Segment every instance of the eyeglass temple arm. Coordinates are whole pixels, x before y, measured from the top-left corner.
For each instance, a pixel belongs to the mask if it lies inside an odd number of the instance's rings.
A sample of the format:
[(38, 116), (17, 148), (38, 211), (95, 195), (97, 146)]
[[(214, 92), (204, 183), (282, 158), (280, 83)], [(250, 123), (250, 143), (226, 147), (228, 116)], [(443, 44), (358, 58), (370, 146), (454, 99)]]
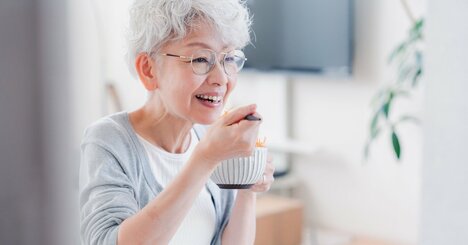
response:
[(190, 59), (191, 57), (184, 56), (171, 54), (167, 53), (162, 53), (161, 55), (165, 56), (176, 57), (186, 59)]

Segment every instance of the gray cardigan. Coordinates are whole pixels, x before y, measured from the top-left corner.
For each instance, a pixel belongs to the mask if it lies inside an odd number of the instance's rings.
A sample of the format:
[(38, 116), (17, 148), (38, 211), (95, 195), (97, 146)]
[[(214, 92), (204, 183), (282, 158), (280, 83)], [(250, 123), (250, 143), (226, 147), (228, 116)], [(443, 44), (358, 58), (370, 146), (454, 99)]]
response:
[[(81, 238), (82, 244), (116, 244), (119, 225), (127, 218), (135, 214), (152, 200), (162, 191), (162, 187), (155, 178), (151, 171), (147, 155), (129, 121), (128, 113), (122, 112), (102, 118), (86, 129), (81, 147), (80, 182), (80, 206)], [(221, 245), (221, 235), (228, 221), (231, 212), (235, 197), (234, 191), (221, 189), (210, 180), (205, 184), (212, 198), (216, 214), (216, 231), (211, 243), (213, 245)], [(203, 133), (204, 128), (198, 124), (193, 127), (199, 138)]]

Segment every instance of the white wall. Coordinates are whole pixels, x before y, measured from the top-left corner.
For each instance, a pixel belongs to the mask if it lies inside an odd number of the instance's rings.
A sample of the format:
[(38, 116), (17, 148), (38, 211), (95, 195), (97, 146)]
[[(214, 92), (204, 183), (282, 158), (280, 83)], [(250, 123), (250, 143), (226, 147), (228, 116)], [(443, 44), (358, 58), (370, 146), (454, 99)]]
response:
[(142, 104), (146, 98), (144, 90), (137, 80), (131, 76), (124, 61), (125, 49), (124, 34), (126, 21), (128, 17), (128, 7), (129, 1), (118, 2), (110, 0), (87, 1), (69, 0), (68, 5), (70, 29), (69, 34), (70, 57), (71, 61), (70, 66), (71, 80), (74, 93), (73, 104), (75, 129), (73, 133), (74, 141), (79, 143), (85, 127), (100, 117), (115, 111), (108, 95), (105, 90), (106, 83), (111, 82), (116, 85), (118, 92), (122, 95), (123, 105), (126, 110), (133, 109)]
[(426, 80), (427, 84), (426, 99), (424, 104), (426, 124), (424, 128), (425, 140), (423, 175), (422, 223), (421, 244), (427, 245), (450, 244), (468, 244), (468, 160), (466, 139), (468, 138), (468, 105), (466, 94), (468, 90), (468, 73), (466, 66), (468, 59), (468, 18), (466, 14), (468, 10), (468, 1), (445, 1), (429, 0), (428, 6), (427, 55), (427, 73)]
[[(399, 131), (403, 147), (403, 160), (398, 164), (394, 159), (387, 131), (376, 143), (372, 149), (370, 158), (367, 162), (363, 162), (363, 149), (368, 131), (370, 113), (369, 102), (376, 89), (371, 86), (359, 84), (359, 81), (325, 81), (301, 80), (296, 83), (296, 121), (295, 126), (297, 139), (321, 145), (321, 151), (310, 157), (297, 157), (295, 163), (296, 174), (301, 178), (304, 190), (302, 198), (307, 202), (308, 221), (316, 227), (334, 229), (350, 233), (415, 244), (417, 237), (419, 202), (419, 179), (421, 144), (421, 130), (415, 126), (404, 127)], [(416, 105), (408, 105), (418, 114)]]

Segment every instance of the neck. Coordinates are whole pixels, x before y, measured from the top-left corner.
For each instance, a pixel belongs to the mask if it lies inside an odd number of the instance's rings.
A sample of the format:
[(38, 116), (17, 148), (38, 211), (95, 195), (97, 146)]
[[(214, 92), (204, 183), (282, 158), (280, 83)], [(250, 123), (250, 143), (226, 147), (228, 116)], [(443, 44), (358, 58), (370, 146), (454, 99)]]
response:
[(174, 116), (167, 113), (163, 106), (157, 106), (163, 104), (150, 100), (148, 100), (146, 104), (141, 108), (129, 114), (130, 121), (135, 131), (141, 136), (151, 143), (158, 146), (171, 153), (182, 153), (187, 150), (190, 144), (191, 137), (190, 131), (193, 126), (192, 122)]

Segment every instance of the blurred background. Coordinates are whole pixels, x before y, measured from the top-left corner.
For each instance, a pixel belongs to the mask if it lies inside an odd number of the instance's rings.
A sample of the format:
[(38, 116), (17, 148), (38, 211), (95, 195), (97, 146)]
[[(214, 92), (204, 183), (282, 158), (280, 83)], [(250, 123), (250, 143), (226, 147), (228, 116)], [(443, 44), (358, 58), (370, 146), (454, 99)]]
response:
[[(414, 0), (403, 1), (343, 0), (304, 0), (282, 1), (251, 0), (247, 3), (253, 14), (255, 38), (245, 51), (249, 61), (239, 77), (238, 85), (227, 109), (254, 102), (265, 119), (260, 134), (275, 157), (276, 180), (269, 194), (259, 196), (257, 211), (257, 244), (312, 245), (357, 245), (468, 244), (468, 158), (466, 154), (468, 131), (468, 103), (464, 97), (468, 87), (468, 73), (465, 67), (468, 60), (468, 3), (460, 1)], [(129, 1), (92, 0), (88, 1), (18, 0), (1, 0), (0, 5), (0, 218), (0, 244), (80, 244), (78, 233), (78, 174), (81, 137), (86, 126), (102, 116), (122, 110), (134, 110), (144, 103), (146, 94), (138, 80), (131, 76), (124, 62), (125, 46), (124, 38)], [(392, 103), (391, 115), (409, 115), (420, 118), (420, 123), (407, 123), (398, 127), (400, 160), (395, 155), (395, 142), (388, 127), (381, 126), (381, 135), (373, 140), (366, 159), (364, 152), (375, 112), (371, 102), (378, 92), (399, 81), (399, 74), (388, 62), (389, 54), (411, 35), (410, 30), (421, 17), (426, 21), (421, 44), (414, 49), (424, 53), (424, 73), (419, 86), (411, 87), (411, 95)]]

